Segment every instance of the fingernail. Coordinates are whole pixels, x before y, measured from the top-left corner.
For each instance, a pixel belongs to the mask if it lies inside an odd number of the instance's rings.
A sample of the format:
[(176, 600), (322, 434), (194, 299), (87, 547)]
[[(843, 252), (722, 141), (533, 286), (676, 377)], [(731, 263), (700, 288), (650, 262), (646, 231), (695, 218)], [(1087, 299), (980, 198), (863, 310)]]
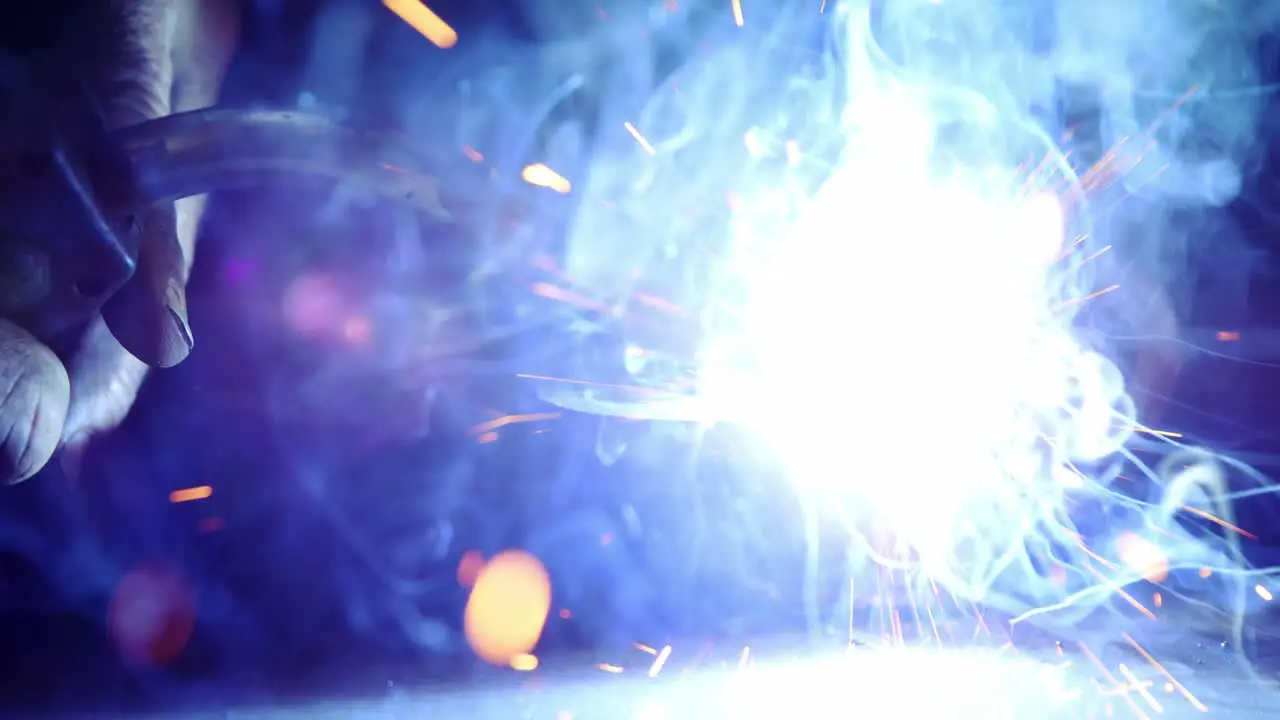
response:
[(193, 348), (194, 341), (189, 326), (187, 317), (185, 295), (180, 284), (173, 280), (170, 280), (165, 290), (165, 299), (168, 312), (171, 320), (174, 324), (188, 352)]
[(169, 315), (186, 347), (188, 352), (192, 350), (194, 342), (187, 323), (179, 312), (171, 306), (167, 308)]

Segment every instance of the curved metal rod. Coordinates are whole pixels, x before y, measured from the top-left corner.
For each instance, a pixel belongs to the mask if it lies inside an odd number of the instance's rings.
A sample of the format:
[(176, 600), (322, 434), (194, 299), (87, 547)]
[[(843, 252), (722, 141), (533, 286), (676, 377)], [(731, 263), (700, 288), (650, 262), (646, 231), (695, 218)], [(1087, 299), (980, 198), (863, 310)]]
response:
[[(294, 111), (221, 109), (216, 108), (173, 115), (120, 130), (113, 135), (134, 166), (136, 188), (132, 203), (143, 206), (219, 190), (261, 186), (320, 177), (351, 186), (372, 195), (412, 206), (436, 219), (447, 220), (484, 193), (487, 178), (483, 169), (458, 157), (431, 156), (409, 146), (395, 134), (357, 131), (320, 115)], [(447, 192), (434, 174), (448, 168)]]

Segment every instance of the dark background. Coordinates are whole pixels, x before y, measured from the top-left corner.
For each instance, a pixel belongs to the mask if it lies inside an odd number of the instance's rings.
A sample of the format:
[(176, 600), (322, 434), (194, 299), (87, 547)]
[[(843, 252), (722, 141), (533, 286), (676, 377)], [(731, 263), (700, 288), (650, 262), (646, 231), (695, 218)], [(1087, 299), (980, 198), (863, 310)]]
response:
[[(634, 425), (575, 415), (503, 429), (499, 442), (479, 445), (468, 430), (492, 409), (506, 413), (546, 411), (511, 371), (569, 375), (559, 359), (569, 340), (552, 330), (504, 343), (485, 373), (364, 355), (352, 348), (298, 339), (279, 319), (282, 299), (300, 277), (342, 277), (352, 307), (376, 307), (375, 319), (442, 302), (439, 288), (422, 289), (394, 272), (445, 272), (447, 237), (404, 243), (404, 218), (382, 207), (331, 208), (327, 191), (293, 188), (219, 195), (211, 203), (189, 299), (198, 349), (181, 367), (154, 375), (124, 428), (91, 449), (80, 472), (37, 478), (0, 496), (9, 551), (0, 560), (0, 706), (15, 714), (77, 709), (124, 710), (220, 706), (259, 699), (386, 694), (389, 688), (506, 676), (474, 662), (455, 632), (466, 594), (453, 577), (462, 551), (527, 547), (540, 554), (555, 580), (555, 607), (573, 608), (572, 622), (552, 616), (540, 653), (549, 667), (570, 667), (620, 653), (634, 640), (719, 639), (799, 629), (796, 598), (803, 538), (785, 488), (751, 487), (750, 502), (771, 510), (753, 526), (740, 514), (744, 491), (708, 474), (696, 488), (654, 482), (655, 468), (638, 459), (603, 468), (592, 449), (636, 437)], [(244, 42), (226, 85), (227, 104), (293, 105), (304, 91), (323, 107), (419, 133), (423, 96), (448, 93), (480, 68), (514, 67), (507, 85), (475, 83), (477, 97), (501, 98), (555, 87), (555, 72), (535, 79), (517, 70), (597, 21), (595, 4), (562, 2), (559, 11), (496, 0), (431, 2), (463, 38), (451, 52), (437, 50), (376, 3), (263, 0), (247, 4)], [(1265, 172), (1252, 176), (1241, 200), (1203, 221), (1207, 233), (1224, 227), (1255, 260), (1246, 271), (1233, 261), (1215, 270), (1213, 250), (1194, 256), (1208, 270), (1162, 278), (1195, 348), (1183, 347), (1174, 380), (1161, 386), (1160, 426), (1242, 454), (1266, 472), (1280, 416), (1271, 395), (1280, 358), (1280, 285), (1270, 277), (1276, 181)], [(121, 579), (140, 568), (163, 568), (195, 597), (195, 631), (176, 658), (158, 668), (123, 664), (103, 622)], [(1262, 537), (1249, 551), (1280, 542), (1269, 502), (1242, 505), (1238, 523)], [(691, 451), (659, 439), (646, 447), (671, 467), (694, 462)], [(729, 20), (728, 11), (666, 29), (669, 42)], [(169, 492), (204, 484), (215, 490), (207, 500), (171, 505)], [(603, 59), (570, 56), (561, 72), (601, 72)], [(518, 126), (522, 106), (513, 102), (492, 138)], [(589, 115), (601, 100), (587, 91), (571, 101)], [(646, 11), (619, 3), (610, 12), (642, 18)], [(1240, 342), (1217, 342), (1218, 330), (1240, 331)]]

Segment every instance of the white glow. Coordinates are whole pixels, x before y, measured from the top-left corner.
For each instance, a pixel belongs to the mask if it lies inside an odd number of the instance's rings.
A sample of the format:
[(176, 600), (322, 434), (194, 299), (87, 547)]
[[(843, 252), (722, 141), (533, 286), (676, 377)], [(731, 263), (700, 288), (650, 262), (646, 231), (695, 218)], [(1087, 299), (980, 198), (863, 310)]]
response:
[[(816, 194), (801, 201), (782, 231), (750, 209), (738, 215), (728, 275), (739, 299), (738, 312), (714, 326), (700, 366), (704, 391), (720, 415), (750, 427), (772, 460), (783, 463), (797, 483), (885, 520), (916, 549), (947, 555), (975, 513), (1034, 492), (1029, 483), (1050, 482), (1039, 462), (1043, 432), (1070, 399), (1071, 379), (1084, 355), (1072, 340), (1046, 279), (1063, 243), (1062, 211), (1053, 195), (1027, 192), (1014, 168), (969, 165), (940, 169), (934, 159), (948, 150), (937, 139), (926, 107), (892, 94), (876, 106), (865, 94), (859, 106), (875, 121), (851, 128), (847, 156)], [(757, 209), (779, 202), (765, 191), (756, 198)]]
[(946, 649), (889, 647), (850, 652), (844, 656), (776, 662), (725, 679), (723, 692), (730, 705), (745, 717), (895, 717), (958, 720), (1086, 717), (1087, 705), (1098, 705), (1097, 698), (1084, 695), (1084, 685), (1067, 662), (1052, 664), (1029, 658), (1021, 658), (993, 649)]

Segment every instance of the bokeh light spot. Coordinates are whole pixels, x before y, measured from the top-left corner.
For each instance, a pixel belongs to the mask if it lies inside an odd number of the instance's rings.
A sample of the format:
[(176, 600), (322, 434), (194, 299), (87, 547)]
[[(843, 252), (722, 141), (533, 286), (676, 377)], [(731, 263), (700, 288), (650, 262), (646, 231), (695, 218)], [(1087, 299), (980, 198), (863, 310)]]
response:
[(363, 316), (356, 315), (348, 318), (343, 325), (343, 337), (350, 345), (358, 347), (365, 347), (369, 345), (372, 339), (372, 328), (369, 319)]
[(459, 562), (457, 570), (457, 577), (459, 584), (463, 587), (469, 588), (474, 585), (485, 565), (485, 559), (482, 553), (476, 550), (469, 550), (464, 553)]
[(464, 628), (468, 644), (479, 658), (494, 665), (510, 665), (515, 657), (532, 651), (541, 636), (551, 605), (550, 578), (542, 563), (531, 554), (520, 551), (504, 551), (491, 559), (478, 574), (473, 585), (465, 611)]
[(299, 277), (288, 287), (282, 299), (282, 314), (287, 327), (297, 335), (308, 340), (350, 342), (346, 337), (348, 320), (353, 316), (351, 302), (346, 289), (338, 278), (324, 273), (315, 273)]
[(108, 629), (122, 656), (132, 662), (150, 665), (163, 665), (175, 659), (186, 646), (195, 626), (195, 605), (194, 598), (180, 572), (163, 564), (148, 564), (127, 572), (116, 587), (108, 609)]

